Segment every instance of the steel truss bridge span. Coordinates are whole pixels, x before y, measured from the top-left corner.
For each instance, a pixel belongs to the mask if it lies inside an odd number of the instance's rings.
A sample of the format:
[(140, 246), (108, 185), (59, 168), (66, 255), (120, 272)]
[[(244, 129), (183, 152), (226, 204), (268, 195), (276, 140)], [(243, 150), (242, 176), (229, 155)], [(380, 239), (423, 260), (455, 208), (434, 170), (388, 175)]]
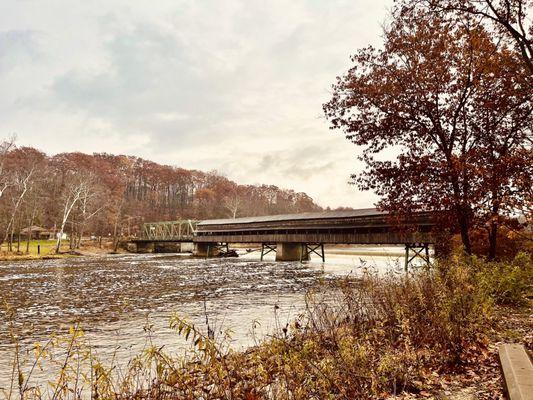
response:
[(177, 221), (159, 222), (143, 223), (141, 231), (141, 238), (138, 240), (151, 241), (171, 241), (192, 242), (195, 234), (198, 221), (194, 220), (181, 220)]

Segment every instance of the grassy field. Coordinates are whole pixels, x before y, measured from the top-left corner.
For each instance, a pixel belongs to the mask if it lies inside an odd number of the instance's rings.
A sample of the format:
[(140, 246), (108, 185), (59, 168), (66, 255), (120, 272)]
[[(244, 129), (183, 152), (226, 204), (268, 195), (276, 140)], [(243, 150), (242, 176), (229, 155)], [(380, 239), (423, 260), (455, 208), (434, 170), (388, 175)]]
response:
[[(107, 254), (111, 252), (115, 253), (112, 241), (107, 240), (100, 245), (93, 241), (87, 241), (82, 242), (81, 247), (71, 251), (69, 244), (69, 240), (64, 240), (61, 245), (60, 254), (55, 254), (56, 240), (32, 240), (29, 244), (28, 252), (26, 252), (27, 241), (21, 241), (20, 246), (20, 251), (17, 251), (17, 243), (13, 243), (13, 252), (7, 252), (7, 244), (3, 244), (0, 249), (0, 261), (25, 260), (39, 259), (62, 258), (75, 257), (81, 255), (89, 255)], [(40, 253), (38, 250), (40, 245)]]
[[(13, 252), (8, 252), (6, 242), (1, 246), (0, 255), (0, 259), (6, 260), (17, 259), (30, 259), (42, 257), (60, 257), (55, 254), (55, 247), (56, 243), (55, 240), (30, 240), (28, 251), (26, 253), (27, 245), (26, 241), (21, 241), (20, 245), (20, 249), (17, 253), (17, 243), (13, 243)], [(61, 249), (63, 251), (68, 251), (68, 241), (65, 241)], [(40, 253), (39, 250), (39, 245), (40, 247)]]
[[(38, 246), (40, 246), (40, 254), (43, 255), (49, 254), (54, 252), (55, 248), (56, 242), (55, 240), (31, 240), (29, 244), (29, 255), (38, 255)], [(26, 255), (26, 250), (27, 242), (25, 241), (21, 241), (20, 246), (20, 252)], [(13, 250), (16, 251), (17, 249), (17, 243), (13, 243)], [(5, 249), (5, 244), (4, 247)]]

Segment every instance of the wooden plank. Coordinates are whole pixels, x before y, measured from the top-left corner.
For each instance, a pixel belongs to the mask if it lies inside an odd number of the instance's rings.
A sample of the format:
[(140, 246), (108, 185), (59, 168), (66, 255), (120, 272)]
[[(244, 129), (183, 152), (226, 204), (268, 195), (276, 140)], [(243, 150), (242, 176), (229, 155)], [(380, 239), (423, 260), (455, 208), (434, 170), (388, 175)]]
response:
[(515, 344), (504, 344), (499, 347), (499, 357), (509, 400), (533, 400), (533, 365), (530, 358), (525, 349), (524, 346)]

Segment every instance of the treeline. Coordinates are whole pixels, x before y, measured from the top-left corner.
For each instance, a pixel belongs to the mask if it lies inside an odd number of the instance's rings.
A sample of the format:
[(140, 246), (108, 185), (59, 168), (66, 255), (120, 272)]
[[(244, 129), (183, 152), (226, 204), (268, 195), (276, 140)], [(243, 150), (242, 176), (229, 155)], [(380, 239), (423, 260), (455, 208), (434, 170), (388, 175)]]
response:
[(92, 155), (80, 153), (65, 153), (49, 156), (34, 148), (16, 146), (13, 140), (5, 140), (0, 143), (0, 242), (12, 250), (12, 243), (17, 240), (25, 228), (36, 225), (47, 228), (56, 234), (69, 233), (71, 248), (79, 247), (82, 236), (112, 237), (117, 242), (121, 237), (136, 235), (142, 222), (187, 219), (234, 218), (236, 217), (312, 211), (321, 209), (307, 194), (279, 188), (272, 185), (240, 185), (215, 172), (205, 172), (162, 165), (136, 157), (101, 153)]

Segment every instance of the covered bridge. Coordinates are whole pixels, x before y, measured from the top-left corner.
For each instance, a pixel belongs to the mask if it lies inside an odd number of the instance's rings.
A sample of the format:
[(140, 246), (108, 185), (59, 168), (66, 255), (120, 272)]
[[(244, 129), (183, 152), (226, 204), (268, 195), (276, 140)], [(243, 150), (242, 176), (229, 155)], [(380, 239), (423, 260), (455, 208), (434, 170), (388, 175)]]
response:
[(377, 245), (402, 244), (406, 246), (406, 261), (410, 256), (410, 250), (414, 251), (415, 255), (428, 254), (428, 246), (435, 241), (433, 231), (435, 221), (432, 214), (423, 212), (414, 214), (407, 218), (397, 218), (386, 212), (371, 208), (367, 209), (332, 211), (227, 219), (206, 220), (198, 223), (194, 240), (197, 255), (209, 255), (210, 251), (221, 245), (231, 243), (260, 243), (262, 247), (262, 255), (275, 250), (277, 260), (296, 260), (309, 259), (310, 253), (317, 253), (324, 259), (323, 244), (373, 244)]

